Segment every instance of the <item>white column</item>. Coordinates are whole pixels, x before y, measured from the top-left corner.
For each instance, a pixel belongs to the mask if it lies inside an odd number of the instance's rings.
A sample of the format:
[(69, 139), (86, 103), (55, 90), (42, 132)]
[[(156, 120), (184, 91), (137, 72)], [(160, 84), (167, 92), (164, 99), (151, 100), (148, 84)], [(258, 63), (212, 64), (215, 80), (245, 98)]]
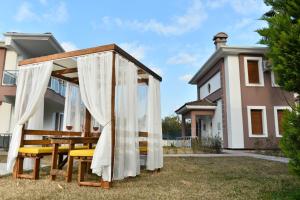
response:
[(226, 96), (227, 120), (228, 142), (228, 148), (244, 148), (244, 143), (243, 122), (242, 111), (241, 92), (240, 77), (239, 64), (239, 60), (238, 56), (227, 56), (224, 61), (225, 67), (225, 78)]

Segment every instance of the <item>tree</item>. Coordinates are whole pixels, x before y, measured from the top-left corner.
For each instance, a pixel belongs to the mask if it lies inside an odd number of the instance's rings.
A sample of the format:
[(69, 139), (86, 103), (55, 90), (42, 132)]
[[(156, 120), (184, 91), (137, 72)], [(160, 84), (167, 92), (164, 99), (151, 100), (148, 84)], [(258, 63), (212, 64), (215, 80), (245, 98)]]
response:
[[(300, 0), (265, 0), (265, 3), (269, 6), (271, 6), (271, 10), (263, 15), (262, 20), (264, 20), (268, 23), (268, 27), (258, 30), (258, 32), (262, 37), (260, 43), (268, 46), (269, 48), (267, 55), (268, 59), (271, 61), (272, 69), (276, 75), (277, 82), (283, 89), (300, 94)], [(290, 112), (286, 111), (283, 121), (284, 134), (280, 142), (280, 146), (285, 155), (291, 159), (289, 163), (290, 169), (300, 176), (300, 107), (299, 104), (294, 106), (293, 111)]]
[(270, 60), (272, 64), (272, 70), (276, 73), (277, 77), (277, 83), (281, 86), (288, 91), (295, 92), (300, 94), (300, 25), (300, 0), (265, 0), (265, 3), (270, 6), (272, 6), (271, 10), (265, 14), (262, 18), (264, 20), (268, 23), (268, 27), (258, 30), (258, 33), (263, 37), (259, 42), (268, 46), (269, 50), (267, 56)]
[(300, 114), (299, 116), (300, 111), (300, 107), (298, 106), (296, 111), (292, 112), (285, 112), (283, 120), (283, 124), (284, 134), (280, 142), (280, 146), (285, 155), (291, 159), (289, 163), (290, 169), (294, 172), (299, 176), (300, 176), (300, 131), (299, 133), (300, 127)]
[(181, 122), (178, 116), (172, 115), (170, 116), (166, 116), (162, 121), (162, 126), (163, 136), (166, 138), (170, 138), (175, 139), (175, 138), (180, 136), (181, 134)]

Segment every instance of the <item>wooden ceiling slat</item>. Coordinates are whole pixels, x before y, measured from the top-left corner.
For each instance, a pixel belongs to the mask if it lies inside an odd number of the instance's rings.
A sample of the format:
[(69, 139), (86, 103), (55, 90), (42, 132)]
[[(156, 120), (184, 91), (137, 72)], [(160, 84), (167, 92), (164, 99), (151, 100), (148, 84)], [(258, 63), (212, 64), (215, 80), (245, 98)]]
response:
[(138, 83), (144, 83), (148, 85), (148, 79), (144, 78), (140, 79), (138, 79)]
[(67, 69), (57, 70), (52, 72), (52, 74), (55, 74), (53, 75), (58, 74), (65, 74), (78, 72), (78, 69), (76, 68), (65, 68)]

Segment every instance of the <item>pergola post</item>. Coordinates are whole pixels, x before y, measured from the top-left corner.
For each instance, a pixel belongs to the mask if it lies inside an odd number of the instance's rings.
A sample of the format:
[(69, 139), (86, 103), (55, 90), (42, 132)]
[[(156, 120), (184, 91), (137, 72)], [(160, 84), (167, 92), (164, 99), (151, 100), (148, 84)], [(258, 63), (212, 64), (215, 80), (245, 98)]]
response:
[(111, 183), (108, 185), (111, 185), (113, 178), (114, 163), (115, 141), (115, 105), (115, 96), (116, 78), (115, 59), (116, 55), (115, 51), (113, 51), (112, 64), (112, 83), (111, 100), (111, 138), (112, 142), (111, 151)]
[(83, 135), (84, 137), (88, 137), (90, 136), (91, 126), (91, 115), (88, 109), (85, 109), (85, 118), (84, 127), (84, 131)]
[(196, 114), (193, 112), (191, 112), (191, 135), (192, 137), (196, 137), (197, 136), (196, 129), (196, 124), (197, 126), (196, 119)]

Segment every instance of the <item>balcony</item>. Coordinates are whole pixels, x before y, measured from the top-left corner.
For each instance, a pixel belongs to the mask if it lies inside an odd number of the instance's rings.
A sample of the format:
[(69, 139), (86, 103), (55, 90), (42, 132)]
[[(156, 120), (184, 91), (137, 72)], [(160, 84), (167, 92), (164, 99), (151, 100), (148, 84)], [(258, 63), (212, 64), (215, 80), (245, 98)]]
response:
[(18, 72), (18, 70), (4, 70), (3, 74), (2, 85), (7, 86), (15, 86), (17, 82)]
[[(2, 86), (15, 86), (17, 85), (18, 71), (19, 70), (5, 70), (3, 71)], [(48, 89), (49, 89), (62, 96), (65, 97), (65, 85), (64, 81), (53, 77), (51, 77), (49, 82), (48, 85)]]

